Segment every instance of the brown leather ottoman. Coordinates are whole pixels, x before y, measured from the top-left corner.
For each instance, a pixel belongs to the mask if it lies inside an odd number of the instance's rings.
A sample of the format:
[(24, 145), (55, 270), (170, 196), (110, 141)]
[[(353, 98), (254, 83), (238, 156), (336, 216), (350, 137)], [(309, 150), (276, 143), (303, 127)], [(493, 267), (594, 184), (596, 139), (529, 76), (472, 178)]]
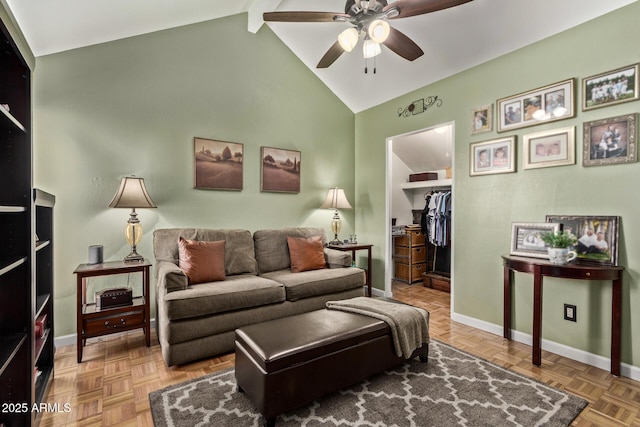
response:
[[(235, 375), (239, 390), (245, 392), (265, 419), (265, 426), (273, 426), (278, 415), (309, 403), (322, 396), (353, 384), (404, 362), (404, 358), (396, 356), (389, 326), (383, 321), (363, 315), (333, 310), (324, 309), (252, 325), (236, 330), (235, 351)], [(412, 353), (412, 357), (420, 356), (421, 361), (426, 362), (428, 355), (428, 343)]]

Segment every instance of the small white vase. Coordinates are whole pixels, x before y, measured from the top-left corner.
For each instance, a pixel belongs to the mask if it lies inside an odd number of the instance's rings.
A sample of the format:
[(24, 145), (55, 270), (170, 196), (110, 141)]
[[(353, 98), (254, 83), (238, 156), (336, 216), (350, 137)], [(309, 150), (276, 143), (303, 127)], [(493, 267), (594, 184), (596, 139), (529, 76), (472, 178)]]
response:
[(571, 251), (567, 248), (555, 248), (549, 247), (548, 249), (549, 259), (552, 264), (558, 265), (562, 265), (566, 264), (570, 261), (574, 260), (577, 256), (577, 253), (575, 251)]

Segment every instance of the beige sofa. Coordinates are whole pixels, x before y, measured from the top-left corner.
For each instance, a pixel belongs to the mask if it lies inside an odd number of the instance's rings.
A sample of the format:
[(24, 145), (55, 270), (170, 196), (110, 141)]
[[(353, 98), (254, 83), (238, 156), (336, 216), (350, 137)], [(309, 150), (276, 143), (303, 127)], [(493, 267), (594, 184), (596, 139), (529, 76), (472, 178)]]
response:
[[(324, 308), (327, 301), (345, 299), (364, 295), (365, 271), (351, 266), (351, 254), (324, 247), (326, 269), (292, 273), (287, 237), (307, 237), (320, 235), (324, 244), (328, 240), (322, 228), (292, 228), (256, 231), (253, 235), (247, 230), (217, 230), (186, 228), (157, 229), (154, 233), (154, 253), (156, 260), (156, 318), (158, 335), (164, 360), (168, 366), (182, 364), (234, 350), (235, 329), (255, 323)], [(191, 240), (208, 241), (225, 240), (225, 280), (214, 282), (189, 285), (187, 277), (179, 267), (178, 242), (180, 237)]]

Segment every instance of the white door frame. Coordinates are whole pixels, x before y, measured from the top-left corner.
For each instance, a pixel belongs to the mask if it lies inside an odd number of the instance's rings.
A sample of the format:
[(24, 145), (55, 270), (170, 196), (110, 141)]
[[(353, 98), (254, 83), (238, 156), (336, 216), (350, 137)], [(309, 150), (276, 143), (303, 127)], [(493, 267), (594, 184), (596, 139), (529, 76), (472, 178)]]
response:
[[(392, 243), (391, 216), (392, 168), (393, 150), (393, 140), (404, 136), (411, 135), (440, 127), (446, 125), (450, 125), (452, 129), (451, 132), (452, 144), (451, 151), (452, 171), (455, 170), (455, 121), (445, 123), (398, 135), (387, 137), (385, 151), (386, 155), (385, 204), (385, 243), (384, 258), (385, 266), (385, 286), (384, 295), (387, 297), (392, 297), (393, 262), (392, 258), (393, 242)], [(452, 251), (451, 258), (451, 313), (454, 313), (454, 255)], [(451, 224), (451, 241), (454, 241), (454, 235), (455, 225), (452, 215)], [(454, 194), (455, 178), (451, 185), (452, 197)]]

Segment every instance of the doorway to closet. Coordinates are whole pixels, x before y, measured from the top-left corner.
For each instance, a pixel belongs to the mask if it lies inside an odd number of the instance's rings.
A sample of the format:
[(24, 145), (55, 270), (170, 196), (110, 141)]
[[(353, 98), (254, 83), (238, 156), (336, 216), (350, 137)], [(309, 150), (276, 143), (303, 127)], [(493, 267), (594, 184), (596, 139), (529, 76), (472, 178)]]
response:
[(453, 187), (454, 122), (449, 122), (417, 131), (387, 138), (386, 179), (386, 219), (387, 225), (385, 259), (385, 295), (392, 296), (394, 286), (426, 286), (446, 292), (452, 292), (453, 278), (451, 274), (453, 263), (451, 242)]

